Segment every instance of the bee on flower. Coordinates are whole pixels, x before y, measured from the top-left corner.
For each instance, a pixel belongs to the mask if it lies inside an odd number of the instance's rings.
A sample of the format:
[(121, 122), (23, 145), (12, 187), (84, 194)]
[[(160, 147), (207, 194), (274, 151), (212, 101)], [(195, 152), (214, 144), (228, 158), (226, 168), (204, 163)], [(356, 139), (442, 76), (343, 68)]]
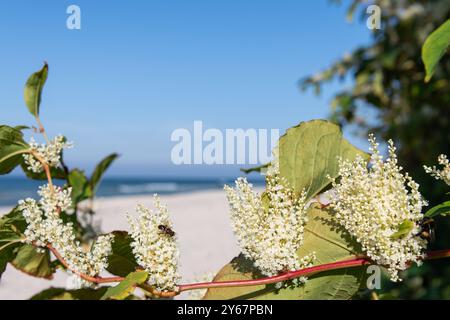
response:
[(156, 194), (154, 197), (154, 205), (157, 211), (151, 210), (141, 205), (137, 205), (138, 218), (136, 219), (129, 215), (127, 215), (131, 231), (130, 234), (133, 240), (131, 244), (132, 250), (139, 265), (143, 267), (149, 274), (148, 283), (161, 291), (175, 291), (181, 278), (178, 272), (179, 260), (179, 250), (175, 233), (172, 229), (172, 224), (169, 218), (169, 213), (167, 207), (161, 203), (159, 198)]

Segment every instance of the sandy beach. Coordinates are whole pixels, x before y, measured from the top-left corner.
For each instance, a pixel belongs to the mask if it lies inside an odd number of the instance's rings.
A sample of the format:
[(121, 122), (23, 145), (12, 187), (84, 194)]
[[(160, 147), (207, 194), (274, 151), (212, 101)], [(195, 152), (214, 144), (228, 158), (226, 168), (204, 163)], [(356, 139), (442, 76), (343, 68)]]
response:
[[(179, 239), (181, 255), (181, 265), (180, 272), (183, 278), (183, 282), (190, 282), (195, 278), (207, 273), (215, 272), (237, 255), (238, 251), (230, 224), (227, 200), (224, 192), (219, 190), (214, 190), (163, 196), (162, 201), (166, 203), (172, 215), (175, 230)], [(34, 294), (50, 287), (65, 287), (67, 277), (64, 272), (58, 271), (55, 275), (53, 280), (49, 281), (28, 276), (8, 265), (7, 269), (2, 276), (0, 283), (0, 300), (9, 299), (28, 299)], [(118, 230), (128, 230), (125, 214), (127, 212), (133, 213), (137, 202), (147, 206), (152, 206), (152, 196), (140, 196), (112, 197), (97, 199), (95, 205), (97, 211), (96, 218), (100, 224), (102, 231), (107, 232)], [(0, 211), (0, 216), (10, 209), (2, 207)]]

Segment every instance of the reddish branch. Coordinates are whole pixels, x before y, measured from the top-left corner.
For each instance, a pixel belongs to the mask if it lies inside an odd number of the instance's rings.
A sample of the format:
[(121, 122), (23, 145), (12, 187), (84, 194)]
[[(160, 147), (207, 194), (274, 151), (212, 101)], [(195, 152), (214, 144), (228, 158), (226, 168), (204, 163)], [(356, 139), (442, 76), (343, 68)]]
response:
[[(299, 270), (287, 272), (276, 276), (249, 280), (224, 281), (216, 282), (209, 282), (179, 285), (178, 290), (170, 292), (160, 292), (145, 284), (140, 287), (156, 296), (163, 297), (172, 297), (184, 291), (200, 289), (213, 288), (238, 287), (263, 285), (272, 284), (293, 279), (304, 276), (310, 276), (321, 272), (374, 264), (368, 257), (356, 257), (350, 259), (311, 267)], [(50, 244), (46, 246), (64, 266), (83, 279), (98, 284), (120, 282), (125, 279), (122, 277), (102, 277), (98, 276), (94, 277), (83, 274), (71, 268), (55, 248), (54, 249)], [(450, 249), (446, 250), (432, 251), (426, 254), (424, 260), (429, 260), (450, 257)]]

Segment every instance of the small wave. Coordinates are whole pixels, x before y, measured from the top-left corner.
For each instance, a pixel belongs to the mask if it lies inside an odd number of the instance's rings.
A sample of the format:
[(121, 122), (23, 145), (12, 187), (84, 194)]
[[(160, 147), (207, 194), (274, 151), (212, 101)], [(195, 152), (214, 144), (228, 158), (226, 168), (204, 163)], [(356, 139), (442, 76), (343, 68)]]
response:
[(148, 193), (167, 192), (176, 192), (179, 188), (177, 183), (147, 183), (143, 184), (131, 185), (123, 184), (118, 186), (118, 189), (120, 193), (125, 194)]

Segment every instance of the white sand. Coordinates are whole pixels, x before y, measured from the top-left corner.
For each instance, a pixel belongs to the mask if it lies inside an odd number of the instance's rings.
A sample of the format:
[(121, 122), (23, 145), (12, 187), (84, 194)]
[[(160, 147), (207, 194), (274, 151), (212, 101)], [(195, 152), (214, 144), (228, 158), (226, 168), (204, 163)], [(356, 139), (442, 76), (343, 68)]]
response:
[[(224, 191), (217, 191), (206, 191), (187, 194), (161, 196), (162, 200), (167, 204), (172, 215), (175, 230), (179, 239), (181, 255), (181, 272), (184, 284), (205, 273), (215, 272), (237, 255), (238, 251), (230, 225), (228, 207)], [(7, 269), (2, 276), (0, 283), (0, 299), (28, 299), (34, 294), (50, 287), (65, 287), (67, 277), (64, 272), (58, 270), (53, 280), (49, 281), (28, 276), (8, 265)], [(101, 221), (102, 231), (107, 232), (118, 230), (128, 230), (125, 214), (127, 212), (134, 212), (134, 207), (138, 202), (151, 207), (152, 201), (152, 196), (132, 196), (128, 197), (116, 197), (96, 199), (97, 219)], [(9, 208), (0, 208), (0, 215), (7, 212)]]

